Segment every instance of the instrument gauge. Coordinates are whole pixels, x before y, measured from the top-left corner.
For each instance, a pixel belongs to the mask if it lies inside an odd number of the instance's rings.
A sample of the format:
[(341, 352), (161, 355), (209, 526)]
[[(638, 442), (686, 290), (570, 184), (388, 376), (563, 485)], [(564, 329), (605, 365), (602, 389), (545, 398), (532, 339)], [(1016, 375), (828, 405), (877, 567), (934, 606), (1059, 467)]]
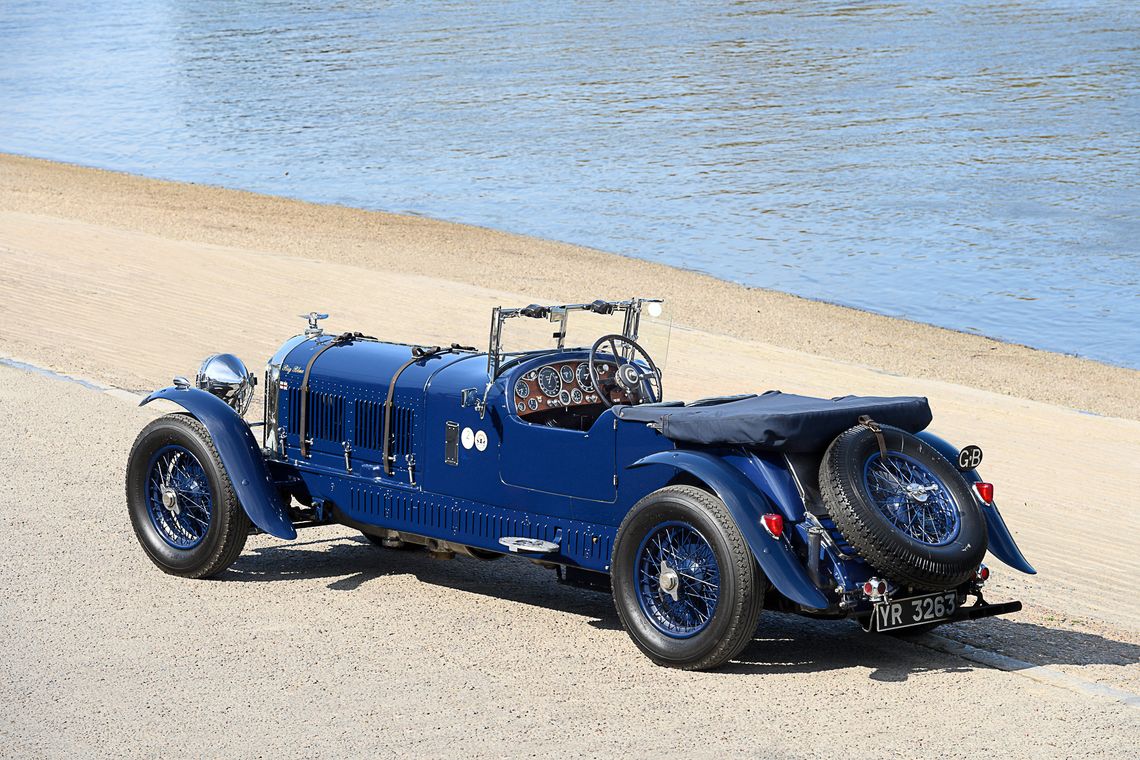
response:
[(571, 401), (571, 395), (569, 391), (564, 389), (560, 391), (558, 400), (561, 405), (565, 406), (569, 406)]
[(524, 380), (534, 381), (537, 376), (537, 371), (531, 370), (524, 375)]
[(582, 391), (578, 388), (574, 388), (571, 392), (571, 401), (575, 404), (580, 404), (583, 399), (583, 395)]
[(582, 362), (577, 367), (576, 374), (578, 383), (581, 388), (588, 392), (594, 387), (590, 375), (589, 366), (587, 362)]
[(569, 365), (564, 365), (559, 369), (561, 379), (564, 384), (569, 384), (574, 382), (575, 376), (574, 368)]
[(539, 401), (537, 398), (533, 397), (528, 400), (527, 404), (531, 412), (537, 411), (539, 407)]
[(552, 367), (547, 366), (538, 371), (537, 379), (538, 385), (543, 394), (551, 398), (557, 398), (562, 388), (562, 382), (558, 372)]
[(530, 386), (524, 380), (520, 379), (515, 386), (514, 391), (517, 397), (525, 399), (530, 395)]
[(516, 409), (520, 414), (525, 413), (527, 407), (525, 402), (519, 401), (516, 405)]

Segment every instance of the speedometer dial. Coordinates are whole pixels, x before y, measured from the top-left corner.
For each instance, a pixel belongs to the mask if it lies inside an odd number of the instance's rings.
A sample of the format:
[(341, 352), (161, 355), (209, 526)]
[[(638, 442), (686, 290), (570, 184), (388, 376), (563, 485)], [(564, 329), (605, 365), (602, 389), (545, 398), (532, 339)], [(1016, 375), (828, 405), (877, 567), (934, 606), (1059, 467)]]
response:
[(584, 362), (578, 365), (576, 373), (579, 386), (587, 392), (591, 391), (593, 387), (590, 375), (589, 367), (588, 363)]
[(540, 389), (546, 397), (557, 398), (562, 388), (562, 382), (558, 372), (552, 367), (547, 366), (542, 368), (538, 373), (537, 380)]

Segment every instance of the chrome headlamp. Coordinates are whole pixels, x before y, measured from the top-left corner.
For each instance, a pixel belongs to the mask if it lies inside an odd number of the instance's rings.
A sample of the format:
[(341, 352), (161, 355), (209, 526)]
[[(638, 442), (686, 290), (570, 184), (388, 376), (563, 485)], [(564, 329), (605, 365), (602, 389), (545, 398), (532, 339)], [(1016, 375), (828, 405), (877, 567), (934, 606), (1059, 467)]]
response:
[(201, 365), (196, 376), (195, 384), (197, 388), (204, 390), (220, 398), (237, 411), (242, 416), (250, 406), (256, 384), (256, 377), (250, 373), (242, 361), (232, 354), (214, 354), (205, 359)]

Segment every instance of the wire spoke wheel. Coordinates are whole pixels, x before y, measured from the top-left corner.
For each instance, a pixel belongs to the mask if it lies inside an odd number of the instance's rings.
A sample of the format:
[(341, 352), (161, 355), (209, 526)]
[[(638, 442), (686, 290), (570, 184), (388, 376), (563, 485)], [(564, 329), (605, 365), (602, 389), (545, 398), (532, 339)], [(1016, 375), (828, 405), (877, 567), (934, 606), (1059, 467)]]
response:
[(672, 485), (647, 494), (629, 511), (619, 528), (612, 556), (612, 590), (616, 609), (624, 629), (641, 651), (659, 665), (690, 670), (713, 669), (739, 654), (752, 640), (768, 584), (726, 504), (712, 493), (690, 485)]
[(865, 462), (863, 475), (864, 485), (872, 502), (893, 527), (910, 537), (928, 546), (944, 546), (956, 538), (960, 529), (960, 512), (957, 502), (944, 483), (923, 464), (900, 452), (889, 452), (886, 458), (876, 451)]
[(647, 534), (637, 552), (637, 596), (642, 609), (652, 624), (666, 635), (677, 638), (691, 637), (705, 629), (715, 614), (720, 595), (720, 568), (713, 549), (703, 535), (689, 523), (674, 521), (662, 524)]
[(159, 449), (152, 457), (148, 470), (146, 493), (147, 512), (154, 527), (162, 539), (176, 549), (191, 549), (198, 545), (207, 534), (213, 511), (213, 499), (205, 470), (193, 453), (183, 446), (172, 444)]
[(986, 521), (972, 489), (954, 465), (921, 439), (898, 428), (882, 425), (884, 456), (877, 436), (864, 425), (852, 427), (835, 438), (826, 451), (820, 466), (820, 485), (824, 503), (839, 530), (870, 566), (898, 583), (921, 589), (939, 590), (957, 587), (971, 578), (988, 545)]
[(239, 501), (209, 432), (201, 422), (187, 414), (173, 413), (154, 420), (139, 433), (129, 455), (125, 482), (128, 511), (135, 534), (148, 557), (164, 572), (182, 577), (203, 578), (215, 576), (231, 565), (240, 554), (250, 531), (251, 524)]

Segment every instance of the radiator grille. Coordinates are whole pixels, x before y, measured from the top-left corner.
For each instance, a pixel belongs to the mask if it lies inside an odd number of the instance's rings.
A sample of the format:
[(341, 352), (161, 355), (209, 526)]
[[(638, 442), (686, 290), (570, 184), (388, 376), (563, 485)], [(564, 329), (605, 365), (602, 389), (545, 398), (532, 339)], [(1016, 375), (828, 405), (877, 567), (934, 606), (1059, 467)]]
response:
[[(339, 395), (321, 392), (312, 391), (308, 392), (307, 426), (307, 436), (314, 440), (321, 439), (341, 444), (345, 439), (345, 398)], [(292, 389), (289, 395), (289, 408), (290, 432), (300, 434), (300, 423), (301, 393), (299, 389)]]
[(414, 411), (410, 408), (401, 406), (392, 406), (390, 453), (396, 455), (398, 459), (413, 452)]
[(310, 391), (308, 399), (309, 430), (312, 437), (340, 443), (346, 440), (344, 425), (345, 401), (344, 397), (332, 394)]
[[(383, 442), (384, 406), (382, 402), (363, 400), (355, 400), (354, 445), (358, 448), (381, 450)], [(404, 455), (413, 453), (413, 433), (415, 425), (415, 417), (414, 410), (408, 406), (393, 405), (390, 429), (390, 447), (389, 452), (401, 462)]]
[(358, 399), (355, 403), (355, 419), (354, 444), (356, 448), (363, 448), (377, 450), (382, 449), (383, 407), (382, 403)]

